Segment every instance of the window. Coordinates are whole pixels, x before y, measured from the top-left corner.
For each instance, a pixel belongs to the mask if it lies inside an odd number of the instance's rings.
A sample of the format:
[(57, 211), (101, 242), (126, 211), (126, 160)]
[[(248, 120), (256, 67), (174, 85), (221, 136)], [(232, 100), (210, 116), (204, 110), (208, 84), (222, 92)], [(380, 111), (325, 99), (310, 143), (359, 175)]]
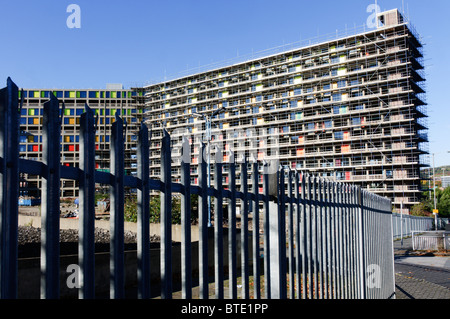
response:
[(342, 99), (342, 95), (339, 93), (334, 93), (333, 95), (332, 93), (333, 101), (341, 101)]
[(358, 116), (358, 118), (352, 118), (352, 125), (359, 125), (361, 124), (361, 120)]
[(343, 140), (344, 136), (344, 135), (342, 131), (338, 132), (335, 132), (334, 136), (336, 140)]
[(346, 81), (344, 80), (339, 80), (337, 83), (338, 88), (341, 88), (346, 86)]
[(77, 94), (77, 98), (86, 98), (87, 96), (87, 92), (85, 91), (78, 91)]

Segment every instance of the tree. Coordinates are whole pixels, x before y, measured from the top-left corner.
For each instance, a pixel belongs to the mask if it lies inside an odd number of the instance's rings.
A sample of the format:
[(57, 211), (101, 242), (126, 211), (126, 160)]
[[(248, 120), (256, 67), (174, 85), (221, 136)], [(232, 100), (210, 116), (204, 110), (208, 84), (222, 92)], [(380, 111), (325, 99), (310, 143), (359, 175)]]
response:
[(445, 218), (449, 218), (450, 216), (450, 187), (448, 187), (443, 190), (439, 189), (436, 191), (437, 204), (436, 206), (439, 211), (439, 216)]
[(416, 205), (413, 206), (411, 210), (411, 215), (416, 216), (430, 216), (432, 211), (432, 207), (431, 202), (427, 201), (429, 200), (425, 200), (420, 203)]

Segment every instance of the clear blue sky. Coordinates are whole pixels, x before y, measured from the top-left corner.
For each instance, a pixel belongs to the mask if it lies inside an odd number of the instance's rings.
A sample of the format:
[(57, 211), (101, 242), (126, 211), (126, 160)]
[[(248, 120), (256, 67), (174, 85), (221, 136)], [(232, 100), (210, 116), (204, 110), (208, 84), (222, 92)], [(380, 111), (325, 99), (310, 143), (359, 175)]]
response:
[[(0, 65), (0, 80), (5, 82), (8, 75), (22, 88), (104, 88), (107, 83), (122, 83), (127, 87), (144, 84), (150, 81), (158, 81), (193, 68), (231, 59), (248, 57), (252, 53), (311, 38), (364, 25), (369, 15), (365, 9), (376, 0), (343, 0), (337, 1), (275, 0), (180, 0), (176, 1), (112, 0), (18, 0), (12, 1), (0, 0), (0, 32), (1, 36)], [(427, 98), (429, 105), (429, 123), (430, 152), (435, 153), (435, 166), (450, 165), (450, 109), (447, 96), (450, 86), (450, 49), (448, 17), (450, 13), (450, 0), (378, 0), (381, 9), (404, 8), (425, 43), (425, 59), (427, 79)], [(69, 29), (65, 22), (70, 14), (66, 11), (67, 6), (73, 3), (81, 7), (81, 29)]]

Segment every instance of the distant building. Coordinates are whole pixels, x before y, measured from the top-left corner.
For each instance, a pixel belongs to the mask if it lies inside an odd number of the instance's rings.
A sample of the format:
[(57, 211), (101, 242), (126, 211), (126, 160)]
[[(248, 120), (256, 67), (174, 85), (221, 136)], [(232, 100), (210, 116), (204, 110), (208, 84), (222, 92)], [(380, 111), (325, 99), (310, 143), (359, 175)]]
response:
[(443, 188), (450, 187), (450, 176), (445, 176), (441, 178), (442, 184), (442, 186)]
[[(391, 198), (398, 212), (402, 203), (405, 210), (421, 201), (421, 180), (420, 169), (427, 166), (427, 105), (425, 99), (422, 44), (414, 28), (404, 20), (397, 9), (378, 14), (378, 27), (368, 31), (246, 61), (150, 85), (145, 87), (145, 121), (153, 131), (150, 164), (151, 177), (160, 177), (160, 148), (163, 126), (170, 132), (174, 148), (179, 148), (183, 136), (188, 136), (195, 144), (205, 137), (206, 121), (197, 115), (209, 116), (221, 107), (226, 109), (213, 118), (211, 127), (214, 143), (222, 151), (225, 163), (230, 150), (256, 160), (276, 159), (283, 165), (331, 179), (356, 184), (379, 195)], [(197, 143), (193, 148), (191, 162), (196, 164), (200, 155)], [(172, 169), (172, 177), (179, 180), (180, 168), (175, 165)], [(192, 182), (197, 184), (197, 168), (191, 170)], [(224, 184), (228, 182), (225, 167)]]
[[(136, 131), (143, 111), (136, 108), (135, 100), (138, 92), (129, 90), (124, 90), (121, 85), (108, 85), (108, 89), (99, 90), (89, 89), (24, 89), (24, 104), (21, 111), (20, 124), (21, 133), (19, 150), (21, 157), (33, 160), (42, 160), (42, 124), (43, 104), (49, 100), (50, 94), (54, 94), (66, 106), (62, 115), (61, 140), (61, 165), (78, 167), (79, 161), (79, 125), (80, 115), (84, 112), (86, 104), (93, 109), (98, 118), (96, 135), (95, 139), (96, 145), (96, 169), (100, 170), (109, 171), (110, 141), (111, 125), (115, 120), (116, 114), (120, 115), (123, 120), (127, 122), (127, 127), (125, 133), (125, 173), (129, 175), (135, 174), (137, 170), (136, 163)], [(20, 193), (24, 195), (40, 197), (41, 177), (21, 174)], [(62, 180), (61, 187), (61, 197), (73, 197), (78, 195), (78, 185), (76, 181), (70, 180)]]

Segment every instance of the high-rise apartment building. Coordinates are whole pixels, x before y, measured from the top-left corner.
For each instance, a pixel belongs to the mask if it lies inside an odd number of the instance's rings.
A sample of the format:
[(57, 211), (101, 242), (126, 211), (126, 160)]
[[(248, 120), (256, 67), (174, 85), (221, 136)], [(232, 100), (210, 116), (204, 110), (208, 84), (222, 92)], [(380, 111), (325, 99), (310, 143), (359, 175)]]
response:
[[(427, 166), (427, 116), (424, 84), (423, 47), (414, 29), (396, 9), (377, 14), (377, 28), (352, 35), (294, 49), (150, 85), (145, 87), (145, 120), (152, 130), (151, 161), (150, 173), (154, 177), (160, 177), (160, 146), (163, 126), (171, 133), (175, 156), (184, 135), (192, 141), (192, 181), (196, 184), (199, 147), (197, 142), (204, 140), (207, 127), (211, 122), (213, 153), (218, 149), (222, 150), (223, 162), (227, 161), (231, 149), (237, 154), (258, 160), (278, 159), (281, 165), (341, 181), (351, 182), (380, 195), (390, 197), (398, 212), (401, 206), (406, 209), (419, 202), (421, 190), (421, 166)], [(180, 177), (176, 159), (172, 173), (175, 180)], [(225, 164), (223, 181), (227, 184), (227, 168)]]
[[(65, 106), (62, 116), (61, 131), (61, 165), (78, 167), (79, 161), (79, 124), (80, 116), (85, 110), (86, 104), (95, 111), (97, 118), (96, 143), (96, 169), (100, 170), (109, 171), (111, 125), (115, 120), (116, 113), (126, 122), (126, 127), (124, 139), (125, 161), (124, 166), (126, 175), (136, 174), (136, 132), (143, 112), (136, 107), (136, 99), (139, 93), (131, 90), (124, 90), (121, 85), (108, 85), (106, 89), (101, 90), (85, 89), (23, 89), (23, 95), (24, 104), (21, 110), (20, 124), (21, 134), (19, 147), (21, 156), (33, 160), (42, 160), (42, 125), (43, 104), (49, 100), (50, 94), (54, 94)], [(22, 195), (40, 197), (41, 181), (40, 177), (21, 174), (20, 190)], [(61, 197), (73, 197), (78, 195), (78, 184), (72, 180), (63, 180), (61, 187)]]

